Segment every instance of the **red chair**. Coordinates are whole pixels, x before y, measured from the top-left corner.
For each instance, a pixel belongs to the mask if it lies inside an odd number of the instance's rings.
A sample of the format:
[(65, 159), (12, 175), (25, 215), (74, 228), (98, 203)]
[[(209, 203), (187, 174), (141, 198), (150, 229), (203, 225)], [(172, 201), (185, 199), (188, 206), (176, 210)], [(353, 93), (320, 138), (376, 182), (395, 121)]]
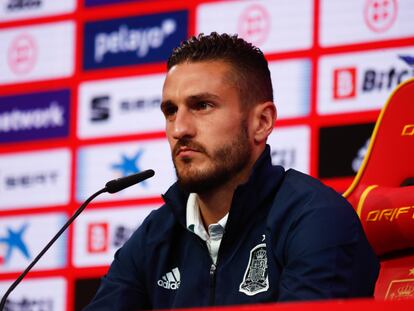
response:
[(382, 110), (376, 124), (366, 156), (353, 182), (344, 195), (354, 207), (360, 218), (368, 238), (375, 251), (381, 260), (381, 268), (375, 291), (375, 298), (391, 300), (414, 299), (414, 78), (399, 85), (390, 97), (387, 103)]

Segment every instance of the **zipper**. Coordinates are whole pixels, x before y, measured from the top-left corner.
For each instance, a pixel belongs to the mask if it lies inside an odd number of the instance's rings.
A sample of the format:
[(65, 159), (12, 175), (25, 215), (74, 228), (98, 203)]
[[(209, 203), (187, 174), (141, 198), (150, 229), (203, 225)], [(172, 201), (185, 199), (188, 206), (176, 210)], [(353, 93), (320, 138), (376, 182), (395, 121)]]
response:
[(215, 290), (216, 272), (216, 265), (213, 263), (212, 262), (210, 269), (209, 276), (210, 274), (210, 292), (209, 301), (209, 305), (212, 306), (215, 304)]
[(210, 256), (206, 242), (202, 240), (198, 235), (197, 239), (200, 245), (201, 246), (205, 249), (208, 257), (210, 258), (211, 264), (209, 272), (209, 286), (210, 290), (209, 295), (209, 306), (213, 306), (215, 305), (215, 301), (216, 273), (218, 259), (215, 265), (214, 263)]

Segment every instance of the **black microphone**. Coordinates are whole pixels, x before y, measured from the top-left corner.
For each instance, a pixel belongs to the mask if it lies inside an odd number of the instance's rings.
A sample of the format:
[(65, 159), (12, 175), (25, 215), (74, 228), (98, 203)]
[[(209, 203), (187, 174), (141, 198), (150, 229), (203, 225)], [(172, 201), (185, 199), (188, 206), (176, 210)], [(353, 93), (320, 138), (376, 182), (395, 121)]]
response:
[(155, 174), (154, 170), (149, 169), (135, 174), (124, 177), (109, 181), (106, 185), (105, 187), (108, 193), (115, 193), (133, 185), (143, 181), (151, 177)]
[(103, 193), (107, 192), (112, 194), (131, 186), (141, 182), (153, 176), (154, 176), (155, 172), (150, 169), (135, 174), (120, 178), (112, 180), (106, 183), (105, 187), (95, 193), (88, 198), (69, 219), (53, 238), (49, 242), (40, 252), (36, 257), (29, 265), (21, 274), (12, 284), (8, 289), (2, 298), (0, 305), (0, 311), (3, 311), (7, 298), (10, 294), (15, 288), (23, 279), (31, 269), (40, 259), (61, 235), (79, 215), (94, 198)]

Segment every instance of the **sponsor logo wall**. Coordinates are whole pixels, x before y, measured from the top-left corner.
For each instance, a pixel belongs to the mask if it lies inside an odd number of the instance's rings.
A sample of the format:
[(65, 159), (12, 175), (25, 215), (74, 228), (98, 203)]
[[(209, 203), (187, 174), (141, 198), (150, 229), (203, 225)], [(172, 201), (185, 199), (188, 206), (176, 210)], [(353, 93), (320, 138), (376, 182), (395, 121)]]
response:
[(0, 191), (2, 198), (0, 202), (0, 210), (7, 209), (34, 207), (45, 207), (52, 205), (63, 205), (69, 203), (70, 159), (70, 153), (68, 149), (50, 149), (48, 150), (31, 152), (9, 153), (0, 155)]
[(2, 73), (0, 76), (0, 85), (22, 82), (35, 81), (49, 79), (66, 78), (72, 76), (74, 71), (75, 53), (75, 25), (73, 21), (63, 21), (61, 22), (11, 28), (7, 28), (0, 30), (0, 69)]
[(153, 206), (127, 207), (128, 208), (117, 207), (106, 209), (86, 211), (84, 215), (75, 224), (75, 239), (74, 243), (78, 246), (74, 249), (73, 260), (76, 267), (86, 267), (108, 265), (111, 263), (114, 254), (117, 249), (122, 246), (125, 242), (143, 221), (150, 212), (159, 206), (154, 204)]
[[(15, 290), (12, 297), (7, 302), (5, 306), (5, 310), (17, 311), (26, 310), (42, 310), (46, 311), (65, 310), (67, 305), (66, 293), (67, 289), (67, 281), (61, 277), (53, 277), (47, 278), (32, 278), (24, 280)], [(5, 292), (10, 285), (10, 282), (0, 281), (0, 292)]]
[(0, 14), (3, 21), (10, 21), (34, 18), (39, 17), (44, 17), (51, 16), (59, 14), (66, 14), (74, 12), (76, 5), (76, 0), (54, 1), (56, 0), (4, 0), (0, 9)]
[(163, 131), (165, 126), (163, 116), (160, 112), (161, 94), (165, 74), (154, 74), (149, 75), (117, 79), (113, 79), (96, 82), (86, 82), (80, 85), (79, 90), (79, 95), (78, 134), (80, 138), (88, 138), (125, 135), (128, 134)]
[[(29, 300), (40, 310), (80, 310), (92, 295), (86, 289), (104, 274), (114, 254), (151, 211), (162, 204), (161, 196), (176, 179), (164, 130), (164, 118), (159, 108), (167, 59), (172, 48), (189, 36), (213, 31), (235, 33), (261, 48), (269, 62), (278, 114), (276, 126), (268, 141), (274, 164), (296, 169), (319, 178), (340, 192), (345, 191), (362, 162), (376, 118), (392, 90), (400, 83), (414, 76), (414, 2), (410, 0), (299, 0), (295, 1), (235, 0), (148, 1), (136, 0), (4, 0), (0, 8), (0, 296), (54, 234), (86, 198), (103, 187), (107, 181), (151, 168), (157, 172), (153, 178), (117, 194), (99, 196), (78, 219), (73, 226), (35, 267), (36, 272), (15, 289), (8, 302), (9, 310), (25, 310)], [(39, 290), (45, 287), (50, 288), (46, 296)]]
[(214, 31), (220, 32), (237, 33), (260, 48), (266, 53), (271, 53), (307, 49), (311, 48), (312, 44), (313, 22), (313, 1), (309, 0), (299, 0), (293, 5), (288, 1), (225, 1), (214, 3), (202, 4), (198, 6), (196, 20), (196, 31), (206, 33)]
[(187, 27), (179, 27), (188, 23), (187, 11), (178, 11), (159, 14), (138, 16), (94, 22), (89, 22), (85, 24), (84, 31), (84, 69), (89, 70), (91, 69), (112, 67), (163, 61), (167, 60), (171, 50), (187, 37)]
[(295, 60), (273, 61), (269, 63), (269, 68), (271, 72), (272, 82), (274, 90), (274, 95), (277, 106), (279, 119), (299, 117), (308, 115), (310, 111), (310, 88), (311, 66), (309, 59), (293, 59)]
[(105, 200), (115, 200), (131, 198), (153, 197), (165, 192), (168, 188), (175, 180), (175, 174), (170, 155), (169, 145), (165, 139), (159, 139), (148, 141), (133, 141), (125, 143), (116, 143), (101, 145), (95, 145), (81, 148), (78, 153), (77, 182), (77, 198), (80, 203), (92, 193), (102, 186), (102, 181), (115, 179), (137, 173), (148, 168), (154, 169), (158, 174), (152, 178), (144, 181), (135, 187), (131, 187), (115, 194), (104, 194), (97, 198), (96, 201)]
[(51, 138), (66, 138), (69, 134), (70, 92), (68, 90), (55, 91), (0, 97), (0, 143), (19, 142)]
[[(2, 273), (7, 272), (23, 270), (36, 256), (46, 244), (51, 237), (59, 230), (66, 220), (66, 215), (61, 213), (49, 213), (38, 215), (31, 215), (30, 217), (18, 216), (2, 217), (0, 220), (0, 233), (1, 237), (0, 242), (1, 246), (0, 253), (0, 270)], [(65, 267), (67, 254), (67, 239), (64, 235), (39, 262), (34, 268), (34, 270), (47, 270)]]
[(414, 66), (406, 59), (414, 55), (414, 46), (409, 47), (384, 49), (374, 51), (342, 54), (338, 54), (321, 57), (319, 64), (319, 69), (318, 112), (321, 114), (330, 114), (348, 112), (363, 111), (381, 108), (386, 101), (390, 93), (397, 85), (406, 80), (414, 77)]
[[(318, 175), (320, 178), (341, 177), (350, 177), (355, 175), (358, 170), (367, 151), (371, 135), (375, 125), (372, 122), (367, 124), (358, 124), (337, 126), (325, 127), (321, 127), (319, 137), (320, 141), (319, 148), (319, 171)], [(335, 143), (340, 140), (341, 144)], [(334, 148), (331, 146), (337, 146)]]
[(308, 126), (290, 126), (286, 127), (279, 127), (274, 130), (269, 137), (268, 142), (271, 148), (272, 165), (281, 165), (287, 169), (292, 168), (300, 171), (309, 174), (310, 144), (310, 130)]
[(320, 7), (321, 12), (320, 19), (320, 42), (322, 46), (332, 46), (361, 43), (391, 39), (412, 38), (414, 35), (414, 29), (410, 26), (414, 17), (413, 5), (411, 0), (350, 0), (345, 2), (340, 0), (320, 0)]

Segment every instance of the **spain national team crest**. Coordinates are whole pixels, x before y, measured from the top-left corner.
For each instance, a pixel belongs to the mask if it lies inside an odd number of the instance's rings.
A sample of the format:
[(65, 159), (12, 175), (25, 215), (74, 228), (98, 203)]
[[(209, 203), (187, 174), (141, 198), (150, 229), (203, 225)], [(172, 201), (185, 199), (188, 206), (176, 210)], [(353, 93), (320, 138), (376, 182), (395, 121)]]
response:
[(268, 274), (267, 254), (266, 249), (266, 244), (262, 243), (254, 247), (250, 252), (250, 256), (248, 265), (245, 272), (243, 280), (239, 287), (239, 291), (249, 296), (255, 295), (261, 292), (267, 291), (269, 287)]

